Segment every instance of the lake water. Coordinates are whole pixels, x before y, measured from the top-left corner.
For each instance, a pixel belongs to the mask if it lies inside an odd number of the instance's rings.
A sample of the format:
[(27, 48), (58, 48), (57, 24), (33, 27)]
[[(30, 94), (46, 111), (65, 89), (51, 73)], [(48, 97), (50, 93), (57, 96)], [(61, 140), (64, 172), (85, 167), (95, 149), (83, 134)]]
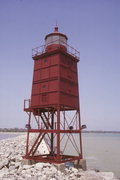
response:
[[(87, 163), (87, 167), (93, 169), (97, 169), (101, 171), (109, 171), (114, 172), (117, 177), (120, 177), (120, 134), (118, 133), (83, 133), (83, 148), (84, 158), (86, 159)], [(16, 136), (19, 134), (3, 133), (5, 134), (0, 133), (0, 140), (2, 139), (11, 138)]]
[(19, 134), (15, 133), (0, 133), (0, 140), (10, 138), (15, 137), (21, 134), (17, 133)]
[(101, 171), (109, 171), (114, 172), (117, 177), (120, 177), (120, 133), (84, 133), (83, 136), (83, 148), (84, 156), (87, 161), (87, 164), (88, 168), (93, 168), (98, 169)]

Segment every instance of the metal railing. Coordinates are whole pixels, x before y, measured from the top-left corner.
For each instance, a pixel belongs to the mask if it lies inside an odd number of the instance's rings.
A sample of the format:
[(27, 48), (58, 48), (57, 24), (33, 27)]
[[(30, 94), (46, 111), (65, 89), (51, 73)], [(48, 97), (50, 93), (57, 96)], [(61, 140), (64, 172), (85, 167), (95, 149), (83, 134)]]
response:
[(46, 52), (46, 48), (50, 45), (54, 44), (61, 45), (62, 46), (59, 46), (58, 45), (57, 49), (60, 48), (62, 48), (60, 47), (63, 46), (66, 48), (66, 52), (73, 56), (74, 57), (78, 59), (80, 59), (80, 52), (78, 51), (74, 48), (62, 41), (58, 39), (58, 40), (53, 41), (47, 44), (37, 47), (32, 49), (32, 57), (41, 55), (42, 54)]

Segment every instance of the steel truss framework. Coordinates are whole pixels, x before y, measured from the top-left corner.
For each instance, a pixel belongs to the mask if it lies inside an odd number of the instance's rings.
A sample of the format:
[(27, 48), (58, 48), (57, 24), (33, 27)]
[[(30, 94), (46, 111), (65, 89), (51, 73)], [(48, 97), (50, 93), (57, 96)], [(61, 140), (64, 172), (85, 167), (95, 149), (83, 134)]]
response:
[[(80, 113), (79, 109), (71, 111), (65, 109), (67, 108), (65, 107), (58, 106), (58, 107), (47, 108), (39, 109), (25, 109), (28, 115), (28, 121), (27, 128), (28, 126), (27, 137), (26, 150), (26, 154), (23, 158), (33, 160), (44, 162), (55, 163), (60, 163), (64, 162), (77, 160), (82, 159), (82, 145), (81, 130), (80, 117)], [(42, 154), (36, 155), (36, 152), (42, 141), (43, 140), (44, 140), (48, 148), (49, 152), (48, 154)], [(31, 147), (30, 145), (31, 137), (29, 136), (34, 133), (35, 133), (36, 138)], [(32, 127), (32, 121), (34, 121), (36, 126), (37, 127)], [(74, 155), (70, 152), (74, 152)]]

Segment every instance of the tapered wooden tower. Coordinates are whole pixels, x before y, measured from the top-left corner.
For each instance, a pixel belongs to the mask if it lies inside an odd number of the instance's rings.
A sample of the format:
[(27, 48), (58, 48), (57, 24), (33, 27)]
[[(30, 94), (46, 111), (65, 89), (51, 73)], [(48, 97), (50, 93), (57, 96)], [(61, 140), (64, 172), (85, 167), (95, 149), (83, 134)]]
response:
[[(24, 110), (28, 113), (29, 117), (28, 124), (25, 126), (28, 128), (27, 135), (26, 154), (24, 158), (38, 161), (42, 162), (59, 163), (76, 160), (82, 159), (82, 152), (81, 131), (82, 129), (80, 119), (79, 93), (78, 88), (78, 81), (77, 64), (79, 61), (79, 52), (67, 44), (68, 37), (63, 34), (58, 32), (58, 27), (55, 27), (54, 32), (45, 36), (45, 45), (38, 48), (33, 49), (32, 57), (34, 61), (34, 68), (32, 88), (31, 99), (24, 101)], [(49, 152), (36, 153), (38, 149), (43, 141), (45, 142)], [(31, 145), (30, 140), (32, 132), (35, 136)]]

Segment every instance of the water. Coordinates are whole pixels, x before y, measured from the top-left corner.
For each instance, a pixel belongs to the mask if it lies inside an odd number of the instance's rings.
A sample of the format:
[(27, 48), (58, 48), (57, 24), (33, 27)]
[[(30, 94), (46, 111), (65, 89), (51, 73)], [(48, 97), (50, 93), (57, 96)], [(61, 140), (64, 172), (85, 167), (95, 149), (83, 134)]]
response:
[(18, 136), (20, 134), (12, 133), (0, 133), (0, 140), (14, 137)]
[[(101, 171), (109, 171), (114, 172), (117, 177), (120, 177), (120, 134), (114, 133), (83, 133), (83, 148), (84, 158), (86, 159), (87, 163), (87, 167), (93, 169), (97, 169)], [(3, 139), (15, 137), (20, 134), (18, 134), (0, 133), (0, 140)]]
[(109, 171), (114, 172), (117, 177), (120, 177), (120, 134), (118, 133), (84, 133), (83, 136), (83, 149), (85, 160), (86, 158), (88, 168), (93, 168), (98, 169), (101, 171)]

